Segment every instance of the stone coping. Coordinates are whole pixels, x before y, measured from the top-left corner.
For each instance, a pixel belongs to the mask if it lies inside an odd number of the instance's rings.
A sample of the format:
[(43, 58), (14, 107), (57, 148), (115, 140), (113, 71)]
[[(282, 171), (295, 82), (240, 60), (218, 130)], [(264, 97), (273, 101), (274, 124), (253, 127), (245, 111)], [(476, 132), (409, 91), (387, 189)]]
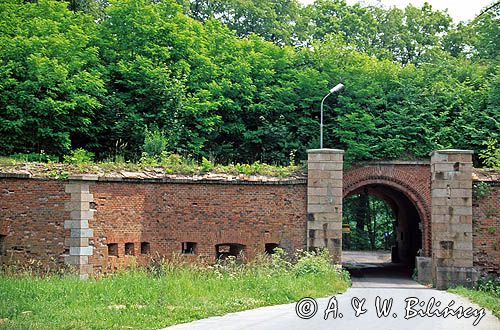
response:
[(433, 151), (428, 155), (432, 156), (434, 154), (474, 154), (474, 151), (472, 150), (451, 149), (450, 149), (445, 149), (441, 150), (437, 150)]
[[(159, 183), (210, 184), (232, 184), (255, 185), (283, 185), (306, 184), (308, 178), (296, 176), (287, 178), (270, 177), (258, 175), (247, 175), (215, 174), (211, 173), (200, 175), (154, 174), (147, 172), (134, 172), (120, 171), (120, 173), (115, 173), (108, 175), (84, 174), (71, 176), (61, 181), (80, 181), (103, 182), (126, 182), (149, 183)], [(33, 176), (29, 173), (12, 173), (0, 172), (0, 178), (38, 179), (43, 180), (57, 180), (52, 178), (41, 177)]]
[(322, 149), (308, 149), (307, 151), (308, 155), (309, 153), (320, 154), (343, 154), (344, 152), (344, 150), (338, 149), (332, 149), (324, 148)]
[(428, 160), (392, 160), (387, 161), (364, 161), (353, 164), (353, 166), (365, 166), (384, 165), (429, 165), (430, 167), (430, 161)]
[[(97, 174), (84, 174), (71, 176), (63, 181), (71, 180), (86, 181), (117, 182), (140, 182), (163, 183), (191, 183), (236, 184), (267, 184), (272, 185), (303, 184), (307, 184), (307, 177), (303, 176), (295, 176), (284, 178), (274, 177), (270, 177), (259, 175), (247, 175), (217, 174), (211, 173), (195, 175), (186, 175), (158, 173), (152, 172), (136, 172), (120, 171), (115, 173), (95, 175)], [(500, 182), (500, 172), (492, 169), (474, 168), (472, 175), (472, 181), (495, 182)], [(354, 166), (398, 165), (429, 165), (429, 161), (368, 161), (354, 164)], [(27, 171), (11, 172), (0, 172), (0, 178), (36, 179), (49, 180), (57, 180), (54, 178), (44, 177), (33, 175)], [(348, 172), (347, 168), (344, 172)]]

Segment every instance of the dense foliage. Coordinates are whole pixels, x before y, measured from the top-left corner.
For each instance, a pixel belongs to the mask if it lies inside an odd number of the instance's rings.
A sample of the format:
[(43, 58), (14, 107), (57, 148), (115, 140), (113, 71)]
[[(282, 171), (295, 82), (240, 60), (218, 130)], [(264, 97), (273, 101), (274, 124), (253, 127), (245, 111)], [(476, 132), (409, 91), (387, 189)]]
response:
[(121, 157), (137, 161), (142, 154), (146, 132), (161, 132), (164, 136), (162, 146), (169, 152), (200, 159), (204, 157), (220, 163), (259, 161), (284, 164), (305, 158), (305, 149), (319, 146), (319, 103), (332, 85), (342, 81), (347, 87), (341, 94), (329, 97), (325, 105), (325, 146), (347, 149), (346, 160), (426, 157), (430, 151), (439, 148), (494, 149), (488, 153), (495, 155), (500, 134), (498, 57), (499, 41), (498, 6), (468, 23), (453, 24), (447, 13), (433, 10), (428, 3), (421, 8), (409, 6), (405, 9), (350, 6), (343, 0), (317, 0), (313, 5), (303, 6), (295, 0), (190, 0), (93, 0), (51, 1), (0, 0), (0, 154), (42, 152), (60, 157), (69, 154), (71, 149), (84, 148), (100, 159)]

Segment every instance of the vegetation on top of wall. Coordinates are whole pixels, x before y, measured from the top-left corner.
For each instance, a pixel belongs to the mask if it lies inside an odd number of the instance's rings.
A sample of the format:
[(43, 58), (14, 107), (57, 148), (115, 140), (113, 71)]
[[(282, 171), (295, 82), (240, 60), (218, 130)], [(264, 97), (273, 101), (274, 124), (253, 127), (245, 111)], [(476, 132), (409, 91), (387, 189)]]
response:
[(473, 185), (473, 193), (478, 200), (480, 200), (489, 195), (491, 191), (491, 187), (490, 186), (487, 182), (481, 181), (479, 182), (474, 182)]
[(147, 173), (152, 177), (161, 177), (165, 175), (205, 175), (209, 174), (235, 176), (245, 179), (252, 175), (282, 178), (305, 177), (305, 166), (292, 164), (288, 166), (270, 165), (257, 161), (250, 164), (231, 163), (227, 165), (217, 164), (203, 157), (200, 161), (165, 152), (157, 157), (152, 157), (144, 153), (140, 160), (135, 163), (120, 159), (97, 162), (88, 157), (89, 155), (80, 149), (65, 157), (63, 162), (27, 162), (21, 157), (0, 157), (0, 172), (11, 173), (23, 173), (30, 174), (35, 177), (47, 177), (66, 180), (70, 175), (85, 174), (112, 175), (120, 175), (126, 172), (138, 172)]

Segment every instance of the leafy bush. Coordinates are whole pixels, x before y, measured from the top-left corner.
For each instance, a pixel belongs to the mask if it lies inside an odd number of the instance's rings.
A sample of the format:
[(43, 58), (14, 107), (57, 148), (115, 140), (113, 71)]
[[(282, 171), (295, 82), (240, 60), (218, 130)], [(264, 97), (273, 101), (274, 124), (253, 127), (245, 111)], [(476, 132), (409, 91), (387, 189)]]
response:
[(327, 249), (322, 249), (321, 250), (308, 252), (309, 251), (302, 251), (297, 254), (297, 262), (293, 265), (292, 269), (296, 276), (303, 276), (309, 274), (314, 274), (325, 273), (332, 270), (331, 260)]
[(214, 164), (209, 160), (204, 157), (203, 156), (200, 167), (201, 172), (209, 172), (214, 168)]
[(487, 196), (491, 191), (491, 189), (488, 183), (482, 181), (473, 184), (473, 191), (475, 195), (479, 200)]
[(498, 143), (496, 139), (488, 139), (490, 140), (484, 142), (483, 145), (487, 147), (486, 148), (479, 152), (479, 157), (487, 167), (498, 169), (500, 169), (500, 148), (497, 147)]
[(159, 157), (166, 150), (167, 144), (167, 140), (163, 131), (161, 131), (157, 128), (153, 128), (152, 130), (146, 129), (143, 147), (143, 151), (150, 157)]
[(493, 275), (485, 278), (482, 278), (478, 280), (477, 289), (479, 291), (490, 293), (497, 297), (498, 298), (500, 298), (500, 280), (498, 276)]
[(75, 149), (77, 150), (72, 151), (70, 155), (65, 155), (64, 158), (64, 162), (70, 164), (82, 165), (87, 164), (91, 164), (93, 161), (95, 154), (82, 148)]

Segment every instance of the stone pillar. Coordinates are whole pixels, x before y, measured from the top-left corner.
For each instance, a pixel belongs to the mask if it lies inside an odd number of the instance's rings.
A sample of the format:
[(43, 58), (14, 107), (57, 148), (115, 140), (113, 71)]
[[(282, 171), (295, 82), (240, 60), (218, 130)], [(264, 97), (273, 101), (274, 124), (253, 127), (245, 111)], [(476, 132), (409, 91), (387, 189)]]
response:
[(431, 171), (432, 177), (431, 181), (432, 205), (431, 230), (432, 236), (432, 269), (437, 289), (445, 289), (451, 286), (460, 285), (470, 286), (477, 281), (477, 272), (473, 269), (472, 224), (472, 157), (473, 151), (465, 150), (438, 150), (431, 153)]
[(331, 149), (313, 149), (308, 151), (308, 179), (307, 202), (308, 221), (307, 222), (307, 245), (308, 249), (325, 248), (329, 250), (333, 262), (337, 263), (341, 263), (342, 241), (342, 211), (343, 187), (342, 183), (343, 177), (343, 150)]
[(70, 177), (70, 181), (65, 185), (65, 192), (71, 195), (70, 201), (66, 202), (65, 209), (70, 212), (70, 218), (64, 222), (64, 228), (70, 230), (70, 237), (65, 238), (65, 244), (69, 251), (69, 255), (65, 256), (65, 262), (75, 268), (82, 279), (86, 278), (93, 272), (93, 268), (89, 261), (89, 256), (93, 255), (93, 247), (89, 245), (89, 238), (93, 238), (93, 230), (89, 228), (89, 220), (92, 219), (94, 211), (90, 204), (93, 202), (93, 196), (89, 190), (89, 181), (93, 181), (97, 180), (97, 176), (91, 175), (84, 175), (80, 176), (74, 176)]

